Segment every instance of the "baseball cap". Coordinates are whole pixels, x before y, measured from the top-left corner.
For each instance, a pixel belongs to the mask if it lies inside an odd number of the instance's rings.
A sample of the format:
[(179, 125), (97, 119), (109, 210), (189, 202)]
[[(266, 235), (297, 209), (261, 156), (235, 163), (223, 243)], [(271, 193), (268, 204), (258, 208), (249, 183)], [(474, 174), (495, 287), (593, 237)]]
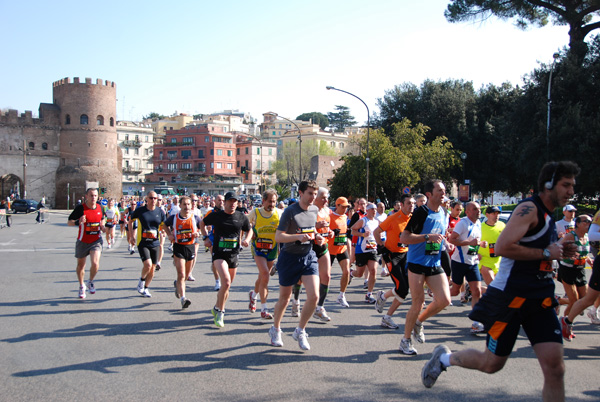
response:
[(573, 205), (570, 204), (566, 205), (563, 209), (563, 211), (577, 211), (577, 210)]
[(376, 205), (372, 203), (369, 203), (368, 205), (367, 203), (366, 210), (375, 209), (376, 209)]
[(224, 198), (225, 200), (226, 201), (230, 199), (233, 199), (238, 200), (238, 197), (236, 193), (231, 191), (226, 193)]
[(349, 203), (346, 197), (338, 197), (336, 200), (336, 206), (349, 206)]
[(492, 213), (501, 212), (500, 208), (496, 206), (488, 206), (485, 212), (487, 214)]

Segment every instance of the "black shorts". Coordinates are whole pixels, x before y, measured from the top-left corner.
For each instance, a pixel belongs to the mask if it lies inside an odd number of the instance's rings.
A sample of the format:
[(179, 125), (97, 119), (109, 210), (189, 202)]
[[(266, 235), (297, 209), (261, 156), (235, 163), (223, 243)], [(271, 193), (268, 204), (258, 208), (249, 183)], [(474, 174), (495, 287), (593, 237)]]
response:
[(569, 285), (574, 285), (577, 287), (584, 287), (587, 283), (585, 271), (585, 267), (570, 267), (559, 264), (558, 272), (561, 281)]
[(328, 251), (328, 245), (326, 242), (325, 244), (321, 246), (317, 245), (313, 242), (313, 244), (312, 248), (316, 255), (318, 259), (324, 256)]
[(377, 254), (374, 252), (368, 252), (364, 253), (357, 253), (355, 254), (356, 264), (357, 267), (361, 267), (367, 265), (368, 261), (373, 261), (377, 262), (378, 258), (377, 259)]
[(510, 295), (496, 288), (490, 286), (469, 315), (469, 319), (483, 323), (487, 336), (486, 344), (489, 351), (498, 356), (507, 356), (511, 353), (520, 330), (522, 326), (532, 346), (546, 342), (562, 343), (561, 327), (554, 308), (558, 303), (554, 297), (550, 297), (542, 299), (528, 299)]
[(330, 262), (332, 266), (336, 258), (337, 258), (338, 263), (344, 260), (349, 259), (348, 251), (347, 248), (344, 252), (336, 255), (330, 255)]
[[(392, 253), (384, 257), (384, 262), (391, 262), (391, 269), (388, 268), (390, 273), (390, 277), (395, 285), (394, 292), (395, 295), (400, 298), (405, 299), (408, 294), (409, 290), (408, 279), (405, 274), (406, 261), (407, 257), (407, 252), (403, 253)], [(389, 259), (389, 261), (385, 261)]]
[(430, 267), (408, 262), (407, 265), (409, 271), (419, 275), (429, 276), (433, 276), (445, 273), (441, 266)]
[(173, 255), (178, 258), (183, 259), (186, 261), (192, 261), (196, 256), (196, 248), (194, 244), (186, 245), (175, 243), (173, 245)]
[(451, 276), (452, 271), (451, 268), (451, 259), (448, 250), (443, 250), (441, 253), (441, 264), (444, 271), (447, 276)]
[(160, 248), (161, 247), (150, 247), (142, 245), (138, 245), (138, 249), (140, 257), (143, 262), (149, 259), (151, 259), (153, 265), (156, 265), (158, 261), (158, 255)]
[(600, 292), (600, 256), (597, 256), (594, 262), (592, 270), (592, 274), (589, 281), (589, 287), (594, 290)]
[(229, 268), (231, 269), (233, 268), (237, 268), (238, 264), (238, 253), (236, 252), (213, 252), (212, 256), (212, 260), (213, 262), (217, 260), (223, 260), (227, 263)]

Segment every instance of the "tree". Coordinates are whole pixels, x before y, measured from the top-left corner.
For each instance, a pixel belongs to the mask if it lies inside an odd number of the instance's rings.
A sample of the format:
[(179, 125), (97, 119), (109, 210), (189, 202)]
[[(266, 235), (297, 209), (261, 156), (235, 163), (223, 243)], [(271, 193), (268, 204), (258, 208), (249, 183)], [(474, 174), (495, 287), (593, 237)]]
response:
[(584, 39), (591, 31), (600, 28), (600, 22), (593, 19), (600, 15), (600, 2), (596, 0), (463, 0), (451, 0), (444, 14), (447, 20), (452, 23), (479, 19), (483, 20), (492, 15), (505, 20), (514, 20), (518, 27), (524, 29), (532, 25), (541, 27), (547, 25), (550, 20), (555, 25), (569, 25), (569, 42), (570, 52), (578, 63), (582, 62), (588, 50)]
[(343, 132), (346, 127), (353, 126), (356, 122), (353, 117), (350, 113), (348, 107), (340, 105), (335, 105), (336, 112), (328, 112), (327, 117), (329, 120), (330, 126), (334, 127), (334, 131)]
[(314, 124), (318, 124), (323, 131), (326, 128), (330, 125), (329, 119), (323, 114), (319, 112), (312, 112), (310, 113), (304, 113), (295, 118), (297, 119), (295, 120), (308, 121), (312, 120), (313, 125)]
[(159, 114), (155, 112), (153, 112), (144, 117), (143, 115), (143, 120), (151, 119), (152, 121), (161, 120), (166, 118), (166, 116)]
[(274, 170), (280, 183), (285, 182), (293, 182), (299, 184), (302, 180), (307, 180), (310, 174), (310, 170), (311, 158), (316, 155), (335, 156), (336, 152), (326, 141), (320, 140), (302, 140), (302, 173), (300, 177), (300, 163), (299, 148), (297, 143), (289, 141), (284, 143), (280, 159), (279, 157), (273, 165)]

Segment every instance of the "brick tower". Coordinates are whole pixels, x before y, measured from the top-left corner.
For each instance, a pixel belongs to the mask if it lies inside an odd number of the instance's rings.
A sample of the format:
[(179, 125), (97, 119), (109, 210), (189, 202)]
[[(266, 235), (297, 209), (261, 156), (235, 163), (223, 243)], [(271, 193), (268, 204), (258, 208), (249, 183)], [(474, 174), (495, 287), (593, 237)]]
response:
[(116, 86), (114, 82), (97, 79), (94, 84), (89, 77), (83, 82), (76, 78), (71, 82), (68, 77), (53, 83), (53, 102), (60, 110), (60, 164), (56, 174), (56, 208), (67, 208), (67, 187), (71, 198), (70, 207), (85, 194), (86, 182), (98, 182), (98, 186), (106, 189), (105, 197), (120, 197), (122, 193), (122, 174), (121, 170), (122, 158), (121, 150), (117, 145), (116, 118)]

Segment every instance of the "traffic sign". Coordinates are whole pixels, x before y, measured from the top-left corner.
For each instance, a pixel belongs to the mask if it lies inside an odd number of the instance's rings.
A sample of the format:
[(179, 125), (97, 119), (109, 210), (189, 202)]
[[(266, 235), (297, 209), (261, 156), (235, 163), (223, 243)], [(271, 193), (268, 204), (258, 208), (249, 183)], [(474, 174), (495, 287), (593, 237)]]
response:
[(106, 206), (107, 206), (108, 202), (106, 199), (102, 199), (101, 201), (101, 205)]
[(406, 194), (410, 194), (410, 187), (407, 186), (403, 188), (403, 193)]

